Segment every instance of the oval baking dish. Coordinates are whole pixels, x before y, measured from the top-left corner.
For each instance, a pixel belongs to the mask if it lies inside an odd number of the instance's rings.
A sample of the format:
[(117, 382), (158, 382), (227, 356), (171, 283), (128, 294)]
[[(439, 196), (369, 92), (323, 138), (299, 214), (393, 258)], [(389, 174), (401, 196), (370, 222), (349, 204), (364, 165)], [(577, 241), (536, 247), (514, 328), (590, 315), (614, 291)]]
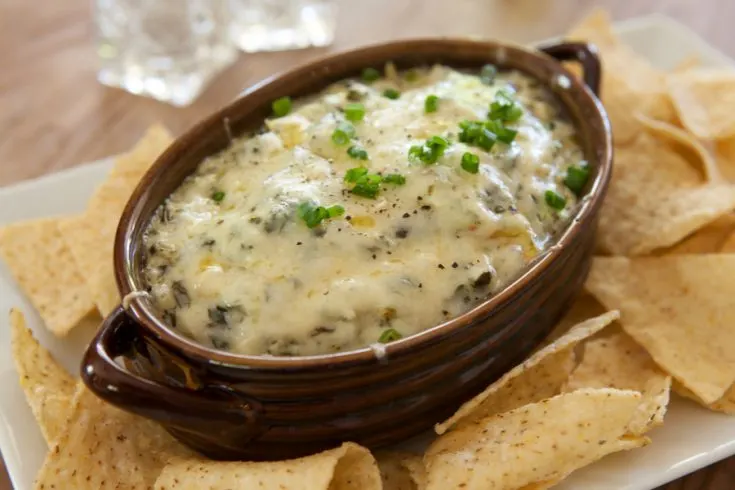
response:
[[(575, 43), (556, 44), (537, 50), (494, 42), (449, 39), (423, 39), (385, 43), (329, 56), (264, 81), (247, 90), (241, 98), (204, 120), (175, 141), (145, 175), (123, 212), (115, 242), (114, 262), (117, 284), (124, 303), (107, 318), (85, 354), (81, 370), (84, 381), (98, 396), (121, 408), (160, 422), (178, 439), (211, 457), (221, 459), (270, 459), (294, 457), (325, 449), (348, 439), (373, 448), (393, 443), (421, 432), (447, 417), (460, 405), (529, 354), (543, 340), (581, 288), (590, 265), (598, 214), (612, 170), (611, 128), (597, 94), (601, 69), (593, 46)], [(249, 356), (220, 351), (201, 345), (164, 324), (147, 295), (135, 293), (144, 290), (142, 236), (156, 209), (206, 157), (226, 148), (232, 138), (258, 128), (270, 113), (271, 101), (283, 96), (297, 97), (312, 94), (336, 81), (357, 75), (365, 67), (382, 65), (391, 60), (400, 69), (439, 63), (455, 68), (475, 68), (491, 62), (501, 69), (515, 69), (536, 79), (556, 95), (571, 120), (592, 172), (576, 215), (552, 247), (535, 259), (527, 269), (503, 290), (462, 315), (411, 336), (386, 345), (383, 351), (368, 348), (332, 354), (300, 357)], [(579, 80), (564, 68), (560, 61), (576, 61), (583, 66), (583, 80)]]

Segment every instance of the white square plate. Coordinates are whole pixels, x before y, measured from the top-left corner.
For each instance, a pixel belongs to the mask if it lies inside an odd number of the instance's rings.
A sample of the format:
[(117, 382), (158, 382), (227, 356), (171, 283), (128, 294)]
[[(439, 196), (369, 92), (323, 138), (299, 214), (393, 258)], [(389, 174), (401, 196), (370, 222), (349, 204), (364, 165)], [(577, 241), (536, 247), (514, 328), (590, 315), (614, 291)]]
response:
[[(557, 488), (565, 490), (648, 490), (734, 454), (735, 450), (735, 418), (708, 411), (685, 400), (674, 397), (664, 426), (651, 432), (652, 445), (632, 452), (615, 454), (574, 474)], [(44, 330), (39, 318), (16, 286), (4, 264), (0, 261), (0, 447), (16, 490), (27, 490), (32, 488), (34, 478), (44, 459), (47, 448), (24, 397), (11, 359), (6, 311), (13, 307), (20, 307), (26, 314), (29, 324), (42, 344), (50, 349), (69, 370), (76, 372), (83, 349), (92, 332), (74, 331), (68, 339), (58, 340)], [(103, 180), (111, 165), (109, 159), (0, 190), (0, 225), (20, 220), (82, 211), (95, 186)], [(685, 27), (665, 17), (655, 15), (618, 24), (616, 28), (622, 39), (659, 68), (670, 69), (688, 55), (697, 55), (709, 66), (733, 66), (734, 62), (710, 46)]]

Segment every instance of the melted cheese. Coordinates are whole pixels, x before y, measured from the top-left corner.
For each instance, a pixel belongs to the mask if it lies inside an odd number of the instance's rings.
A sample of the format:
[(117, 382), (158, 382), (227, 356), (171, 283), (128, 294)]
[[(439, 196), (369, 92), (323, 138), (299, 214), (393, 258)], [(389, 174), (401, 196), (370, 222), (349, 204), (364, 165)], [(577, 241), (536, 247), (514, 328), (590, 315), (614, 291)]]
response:
[[(552, 244), (554, 235), (568, 222), (577, 199), (562, 183), (568, 167), (582, 162), (582, 153), (574, 138), (573, 128), (563, 120), (552, 97), (533, 80), (516, 72), (501, 73), (492, 86), (482, 84), (478, 77), (438, 66), (413, 72), (419, 76), (411, 83), (394, 75), (368, 85), (352, 80), (332, 86), (320, 94), (300, 102), (292, 114), (267, 121), (267, 131), (235, 140), (229, 149), (209, 158), (171, 195), (152, 222), (145, 236), (147, 251), (145, 273), (154, 299), (167, 321), (201, 343), (243, 354), (310, 355), (355, 349), (375, 343), (389, 327), (406, 337), (454, 317), (496, 292), (524, 270), (529, 261)], [(511, 126), (519, 132), (511, 145), (498, 143), (488, 152), (457, 141), (458, 123), (464, 120), (483, 120), (499, 89), (511, 92), (523, 108), (523, 117)], [(355, 142), (368, 152), (368, 161), (352, 159), (347, 153), (347, 147), (335, 144), (331, 135), (344, 116), (341, 107), (357, 98), (365, 107), (365, 119), (355, 124)], [(382, 184), (376, 200), (353, 195), (344, 181), (345, 172), (362, 164), (372, 173), (404, 175), (405, 185)], [(436, 165), (409, 161), (409, 148), (439, 134), (452, 142)], [(307, 202), (323, 206), (341, 205), (346, 212), (310, 230), (297, 214), (298, 205)], [(480, 156), (480, 171), (474, 175), (460, 168), (460, 157), (468, 151)], [(547, 189), (567, 198), (567, 207), (558, 213), (543, 201)], [(428, 95), (440, 96), (439, 109), (425, 114), (424, 101)], [(401, 97), (393, 101), (381, 95), (387, 87), (400, 89)]]

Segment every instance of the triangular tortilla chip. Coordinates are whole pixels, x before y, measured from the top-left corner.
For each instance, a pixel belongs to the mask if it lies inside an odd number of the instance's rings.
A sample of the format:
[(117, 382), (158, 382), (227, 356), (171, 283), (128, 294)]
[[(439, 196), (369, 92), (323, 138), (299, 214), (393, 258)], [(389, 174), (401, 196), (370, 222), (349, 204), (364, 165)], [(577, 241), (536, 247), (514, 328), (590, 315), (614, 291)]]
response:
[(122, 411), (104, 402), (89, 391), (79, 382), (68, 425), (48, 454), (36, 480), (35, 490), (150, 490), (166, 463), (173, 457), (189, 457), (192, 453), (175, 440), (159, 425), (151, 421)]
[(655, 251), (654, 255), (687, 254), (700, 254), (717, 253), (721, 251), (728, 237), (735, 229), (735, 215), (731, 214), (727, 214), (695, 232), (673, 246), (661, 249)]
[(704, 184), (698, 171), (670, 146), (647, 134), (642, 134), (630, 145), (616, 150), (614, 174), (600, 216), (598, 240), (601, 247), (615, 255), (638, 255), (648, 253), (656, 249), (673, 245), (692, 233), (731, 211), (735, 206), (735, 186), (728, 184)]
[(586, 292), (582, 292), (575, 300), (573, 304), (544, 341), (540, 348), (542, 348), (556, 341), (575, 326), (591, 318), (599, 316), (603, 314), (607, 311), (592, 295)]
[(50, 445), (57, 440), (66, 424), (75, 391), (75, 380), (52, 356), (47, 350), (42, 347), (34, 337), (32, 331), (27, 327), (23, 314), (18, 310), (12, 309), (10, 313), (11, 343), (12, 353), (21, 386), (25, 394), (28, 403), (40, 427), (46, 442)]
[(595, 258), (585, 287), (607, 307), (620, 309), (622, 327), (635, 341), (646, 349), (658, 365), (707, 403), (718, 401), (735, 380), (735, 315), (735, 255), (712, 254), (708, 255), (677, 255), (645, 258), (599, 257)]
[(340, 447), (302, 458), (270, 462), (220, 462), (198, 459), (175, 461), (166, 466), (154, 486), (155, 490), (232, 490), (236, 489), (271, 490), (379, 490), (381, 486), (380, 474), (375, 460), (368, 450), (354, 443), (345, 443)]
[(713, 150), (715, 154), (719, 171), (725, 180), (732, 183), (735, 183), (735, 137), (732, 137), (725, 140), (722, 140), (715, 142), (709, 144), (715, 148)]
[(452, 427), (462, 427), (491, 415), (504, 412), (526, 404), (548, 398), (558, 393), (574, 367), (574, 348), (579, 342), (601, 330), (619, 317), (618, 312), (612, 311), (580, 323), (556, 341), (535, 353), (524, 362), (507, 373), (481, 393), (462, 405), (457, 412), (447, 420), (435, 426), (436, 434), (442, 434)]
[(680, 395), (690, 399), (711, 410), (721, 412), (732, 415), (735, 415), (735, 385), (731, 386), (720, 399), (712, 403), (706, 403), (700, 398), (692, 392), (676, 381), (673, 386), (675, 392)]
[(640, 435), (663, 423), (669, 400), (672, 379), (656, 365), (647, 352), (623, 331), (617, 331), (611, 335), (589, 340), (584, 344), (583, 361), (574, 369), (563, 391), (573, 391), (583, 388), (614, 388), (622, 390), (634, 390), (640, 392), (642, 396), (641, 403), (635, 417), (630, 423), (629, 430), (632, 434)]
[(376, 453), (376, 457), (380, 470), (383, 490), (424, 490), (426, 475), (422, 455), (401, 452), (387, 451)]
[(107, 179), (98, 188), (90, 200), (87, 211), (76, 219), (63, 223), (60, 228), (64, 238), (80, 270), (84, 271), (84, 276), (99, 312), (104, 316), (111, 312), (120, 300), (114, 277), (112, 258), (114, 239), (121, 214), (131, 194), (144, 174), (159, 155), (167, 148), (172, 139), (168, 132), (162, 126), (152, 126), (129, 153), (117, 159)]
[(59, 232), (57, 224), (65, 221), (65, 218), (45, 218), (8, 225), (0, 230), (0, 254), (23, 291), (37, 310), (49, 330), (57, 336), (64, 336), (84, 317), (95, 308), (82, 275), (78, 270), (71, 254)]
[(679, 117), (686, 128), (698, 138), (710, 140), (727, 138), (735, 135), (735, 70), (729, 68), (703, 68), (674, 73), (667, 77), (668, 89)]
[(723, 253), (735, 253), (735, 232), (733, 232), (725, 241), (721, 246), (720, 248), (720, 252)]
[(603, 66), (603, 79), (601, 85), (601, 98), (607, 110), (613, 129), (613, 135), (616, 145), (626, 145), (643, 129), (641, 124), (634, 116), (639, 113), (658, 120), (671, 122), (675, 120), (674, 110), (665, 86), (665, 74), (654, 68), (645, 58), (636, 53), (628, 46), (621, 42), (613, 30), (609, 13), (597, 8), (570, 30), (565, 37), (571, 40), (590, 42), (598, 47)]
[(583, 389), (517, 408), (511, 411), (484, 418), (439, 437), (426, 452), (424, 459), (427, 471), (427, 490), (461, 489), (466, 490), (513, 490), (531, 488), (547, 488), (577, 469), (600, 459), (610, 453), (640, 447), (648, 442), (647, 438), (631, 436), (627, 427), (637, 411), (641, 396), (638, 392), (609, 389)]

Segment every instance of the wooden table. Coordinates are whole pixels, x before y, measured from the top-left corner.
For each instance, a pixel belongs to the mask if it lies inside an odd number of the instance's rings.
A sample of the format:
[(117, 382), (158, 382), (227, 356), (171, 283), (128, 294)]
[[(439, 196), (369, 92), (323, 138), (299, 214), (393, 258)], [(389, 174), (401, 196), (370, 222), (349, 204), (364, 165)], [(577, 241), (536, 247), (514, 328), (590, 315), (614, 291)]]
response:
[[(200, 99), (188, 108), (180, 109), (98, 85), (95, 78), (95, 57), (91, 40), (93, 32), (89, 0), (57, 0), (40, 3), (26, 0), (4, 0), (0, 5), (0, 172), (0, 185), (5, 185), (121, 152), (129, 148), (150, 124), (161, 120), (176, 134), (235, 96), (240, 90), (267, 75), (321, 54), (326, 50), (315, 50), (244, 56), (216, 80)], [(616, 20), (656, 12), (663, 12), (686, 24), (735, 59), (735, 44), (731, 24), (735, 14), (735, 3), (730, 0), (638, 0), (634, 1), (598, 0), (343, 0), (334, 50), (373, 41), (422, 35), (481, 35), (525, 42), (552, 36), (564, 31), (594, 5), (610, 8)], [(660, 488), (668, 490), (730, 490), (735, 488), (735, 458), (731, 458)], [(10, 485), (0, 459), (0, 490), (12, 490)]]

